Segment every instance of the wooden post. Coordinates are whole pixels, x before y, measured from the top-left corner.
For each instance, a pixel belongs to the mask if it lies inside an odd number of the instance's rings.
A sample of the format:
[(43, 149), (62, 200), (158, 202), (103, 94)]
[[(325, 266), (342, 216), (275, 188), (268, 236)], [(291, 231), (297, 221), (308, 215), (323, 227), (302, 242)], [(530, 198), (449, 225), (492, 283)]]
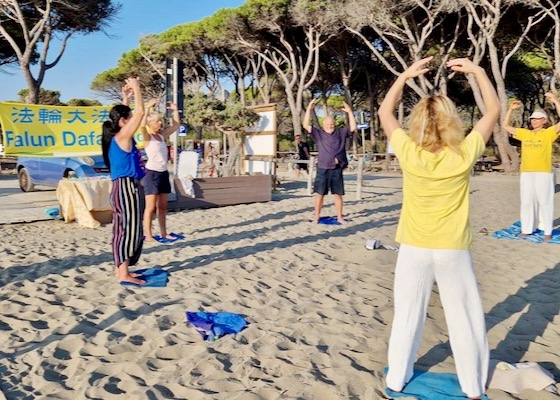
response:
[(311, 155), (308, 161), (308, 167), (307, 188), (307, 193), (308, 195), (312, 195), (313, 191), (312, 182), (313, 184), (313, 177), (315, 161), (315, 157)]
[(357, 200), (361, 200), (362, 194), (362, 190), (363, 170), (363, 161), (364, 163), (363, 157), (360, 157), (358, 161), (357, 171), (356, 182), (357, 187), (356, 192), (356, 198)]

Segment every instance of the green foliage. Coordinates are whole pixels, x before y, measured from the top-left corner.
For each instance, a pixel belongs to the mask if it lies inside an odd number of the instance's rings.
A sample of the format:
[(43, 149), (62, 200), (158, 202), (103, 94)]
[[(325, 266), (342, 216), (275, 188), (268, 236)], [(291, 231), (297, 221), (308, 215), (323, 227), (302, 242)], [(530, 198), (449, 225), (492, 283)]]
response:
[(212, 126), (223, 132), (240, 131), (249, 127), (255, 123), (259, 118), (258, 114), (242, 106), (240, 103), (232, 101), (222, 102), (201, 92), (189, 93), (185, 96), (184, 107), (184, 118), (191, 126)]
[[(60, 100), (60, 95), (61, 95), (59, 91), (49, 90), (41, 88), (39, 92), (39, 98), (37, 104), (50, 105), (64, 105)], [(20, 101), (25, 103), (27, 98), (29, 93), (29, 89), (23, 89), (18, 92), (18, 96), (20, 96)]]
[(78, 98), (74, 98), (69, 100), (66, 104), (69, 106), (102, 106), (102, 103), (97, 100), (84, 99)]
[(550, 70), (550, 64), (545, 54), (538, 50), (522, 52), (518, 58), (526, 67), (534, 71)]

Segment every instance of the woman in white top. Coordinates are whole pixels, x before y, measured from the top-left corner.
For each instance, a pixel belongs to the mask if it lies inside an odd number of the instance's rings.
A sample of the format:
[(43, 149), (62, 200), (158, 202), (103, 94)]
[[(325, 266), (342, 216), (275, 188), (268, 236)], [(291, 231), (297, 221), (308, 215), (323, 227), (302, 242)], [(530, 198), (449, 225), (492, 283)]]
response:
[(162, 239), (168, 239), (173, 240), (175, 238), (167, 233), (166, 226), (166, 215), (168, 199), (168, 195), (171, 191), (168, 169), (168, 151), (166, 140), (169, 136), (177, 130), (180, 124), (180, 120), (177, 105), (168, 101), (168, 109), (172, 110), (172, 124), (168, 127), (162, 130), (162, 118), (159, 113), (151, 112), (154, 106), (158, 103), (158, 99), (151, 99), (148, 104), (148, 111), (144, 120), (141, 126), (141, 130), (143, 137), (144, 147), (148, 160), (146, 164), (146, 175), (144, 179), (144, 186), (146, 201), (146, 205), (144, 215), (144, 227), (145, 241), (149, 242), (155, 240), (152, 233), (152, 217), (157, 208), (157, 216), (160, 229), (160, 235)]

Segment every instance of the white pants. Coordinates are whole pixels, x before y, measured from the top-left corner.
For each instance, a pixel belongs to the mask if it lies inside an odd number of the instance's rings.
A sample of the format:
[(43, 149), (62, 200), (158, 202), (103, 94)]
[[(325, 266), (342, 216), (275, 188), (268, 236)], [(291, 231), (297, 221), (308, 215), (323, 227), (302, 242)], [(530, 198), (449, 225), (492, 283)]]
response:
[[(524, 234), (532, 234), (537, 228), (543, 230), (545, 235), (551, 235), (553, 227), (554, 201), (554, 180), (553, 173), (541, 172), (522, 172), (520, 175), (520, 196), (521, 204), (520, 217), (522, 232)], [(538, 224), (535, 223), (538, 215)]]
[(477, 397), (484, 393), (488, 370), (489, 354), (483, 310), (473, 269), (470, 250), (451, 250), (419, 248), (407, 245), (401, 245), (396, 266), (394, 289), (394, 317), (389, 345), (388, 358), (389, 370), (386, 379), (387, 387), (400, 392), (413, 375), (413, 368), (423, 331), (429, 301), (434, 281), (437, 283), (449, 332), (450, 343), (461, 388), (469, 397)]

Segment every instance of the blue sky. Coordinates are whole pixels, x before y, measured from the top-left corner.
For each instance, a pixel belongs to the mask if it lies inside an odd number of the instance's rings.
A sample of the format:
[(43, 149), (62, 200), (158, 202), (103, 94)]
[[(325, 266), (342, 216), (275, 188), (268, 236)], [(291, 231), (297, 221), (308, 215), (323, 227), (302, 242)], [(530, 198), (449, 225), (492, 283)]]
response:
[[(110, 37), (102, 33), (97, 33), (72, 37), (62, 58), (55, 67), (47, 71), (42, 88), (61, 92), (61, 101), (67, 101), (72, 98), (85, 98), (96, 99), (106, 103), (107, 99), (99, 98), (89, 87), (94, 77), (100, 73), (116, 66), (122, 54), (137, 47), (141, 36), (153, 33), (161, 33), (172, 27), (180, 24), (199, 20), (222, 8), (231, 8), (240, 6), (245, 2), (241, 0), (115, 0), (123, 6), (117, 17), (106, 30)], [(27, 87), (18, 66), (10, 68), (0, 68), (0, 101), (17, 100), (19, 91)], [(52, 52), (49, 61), (58, 53)]]

